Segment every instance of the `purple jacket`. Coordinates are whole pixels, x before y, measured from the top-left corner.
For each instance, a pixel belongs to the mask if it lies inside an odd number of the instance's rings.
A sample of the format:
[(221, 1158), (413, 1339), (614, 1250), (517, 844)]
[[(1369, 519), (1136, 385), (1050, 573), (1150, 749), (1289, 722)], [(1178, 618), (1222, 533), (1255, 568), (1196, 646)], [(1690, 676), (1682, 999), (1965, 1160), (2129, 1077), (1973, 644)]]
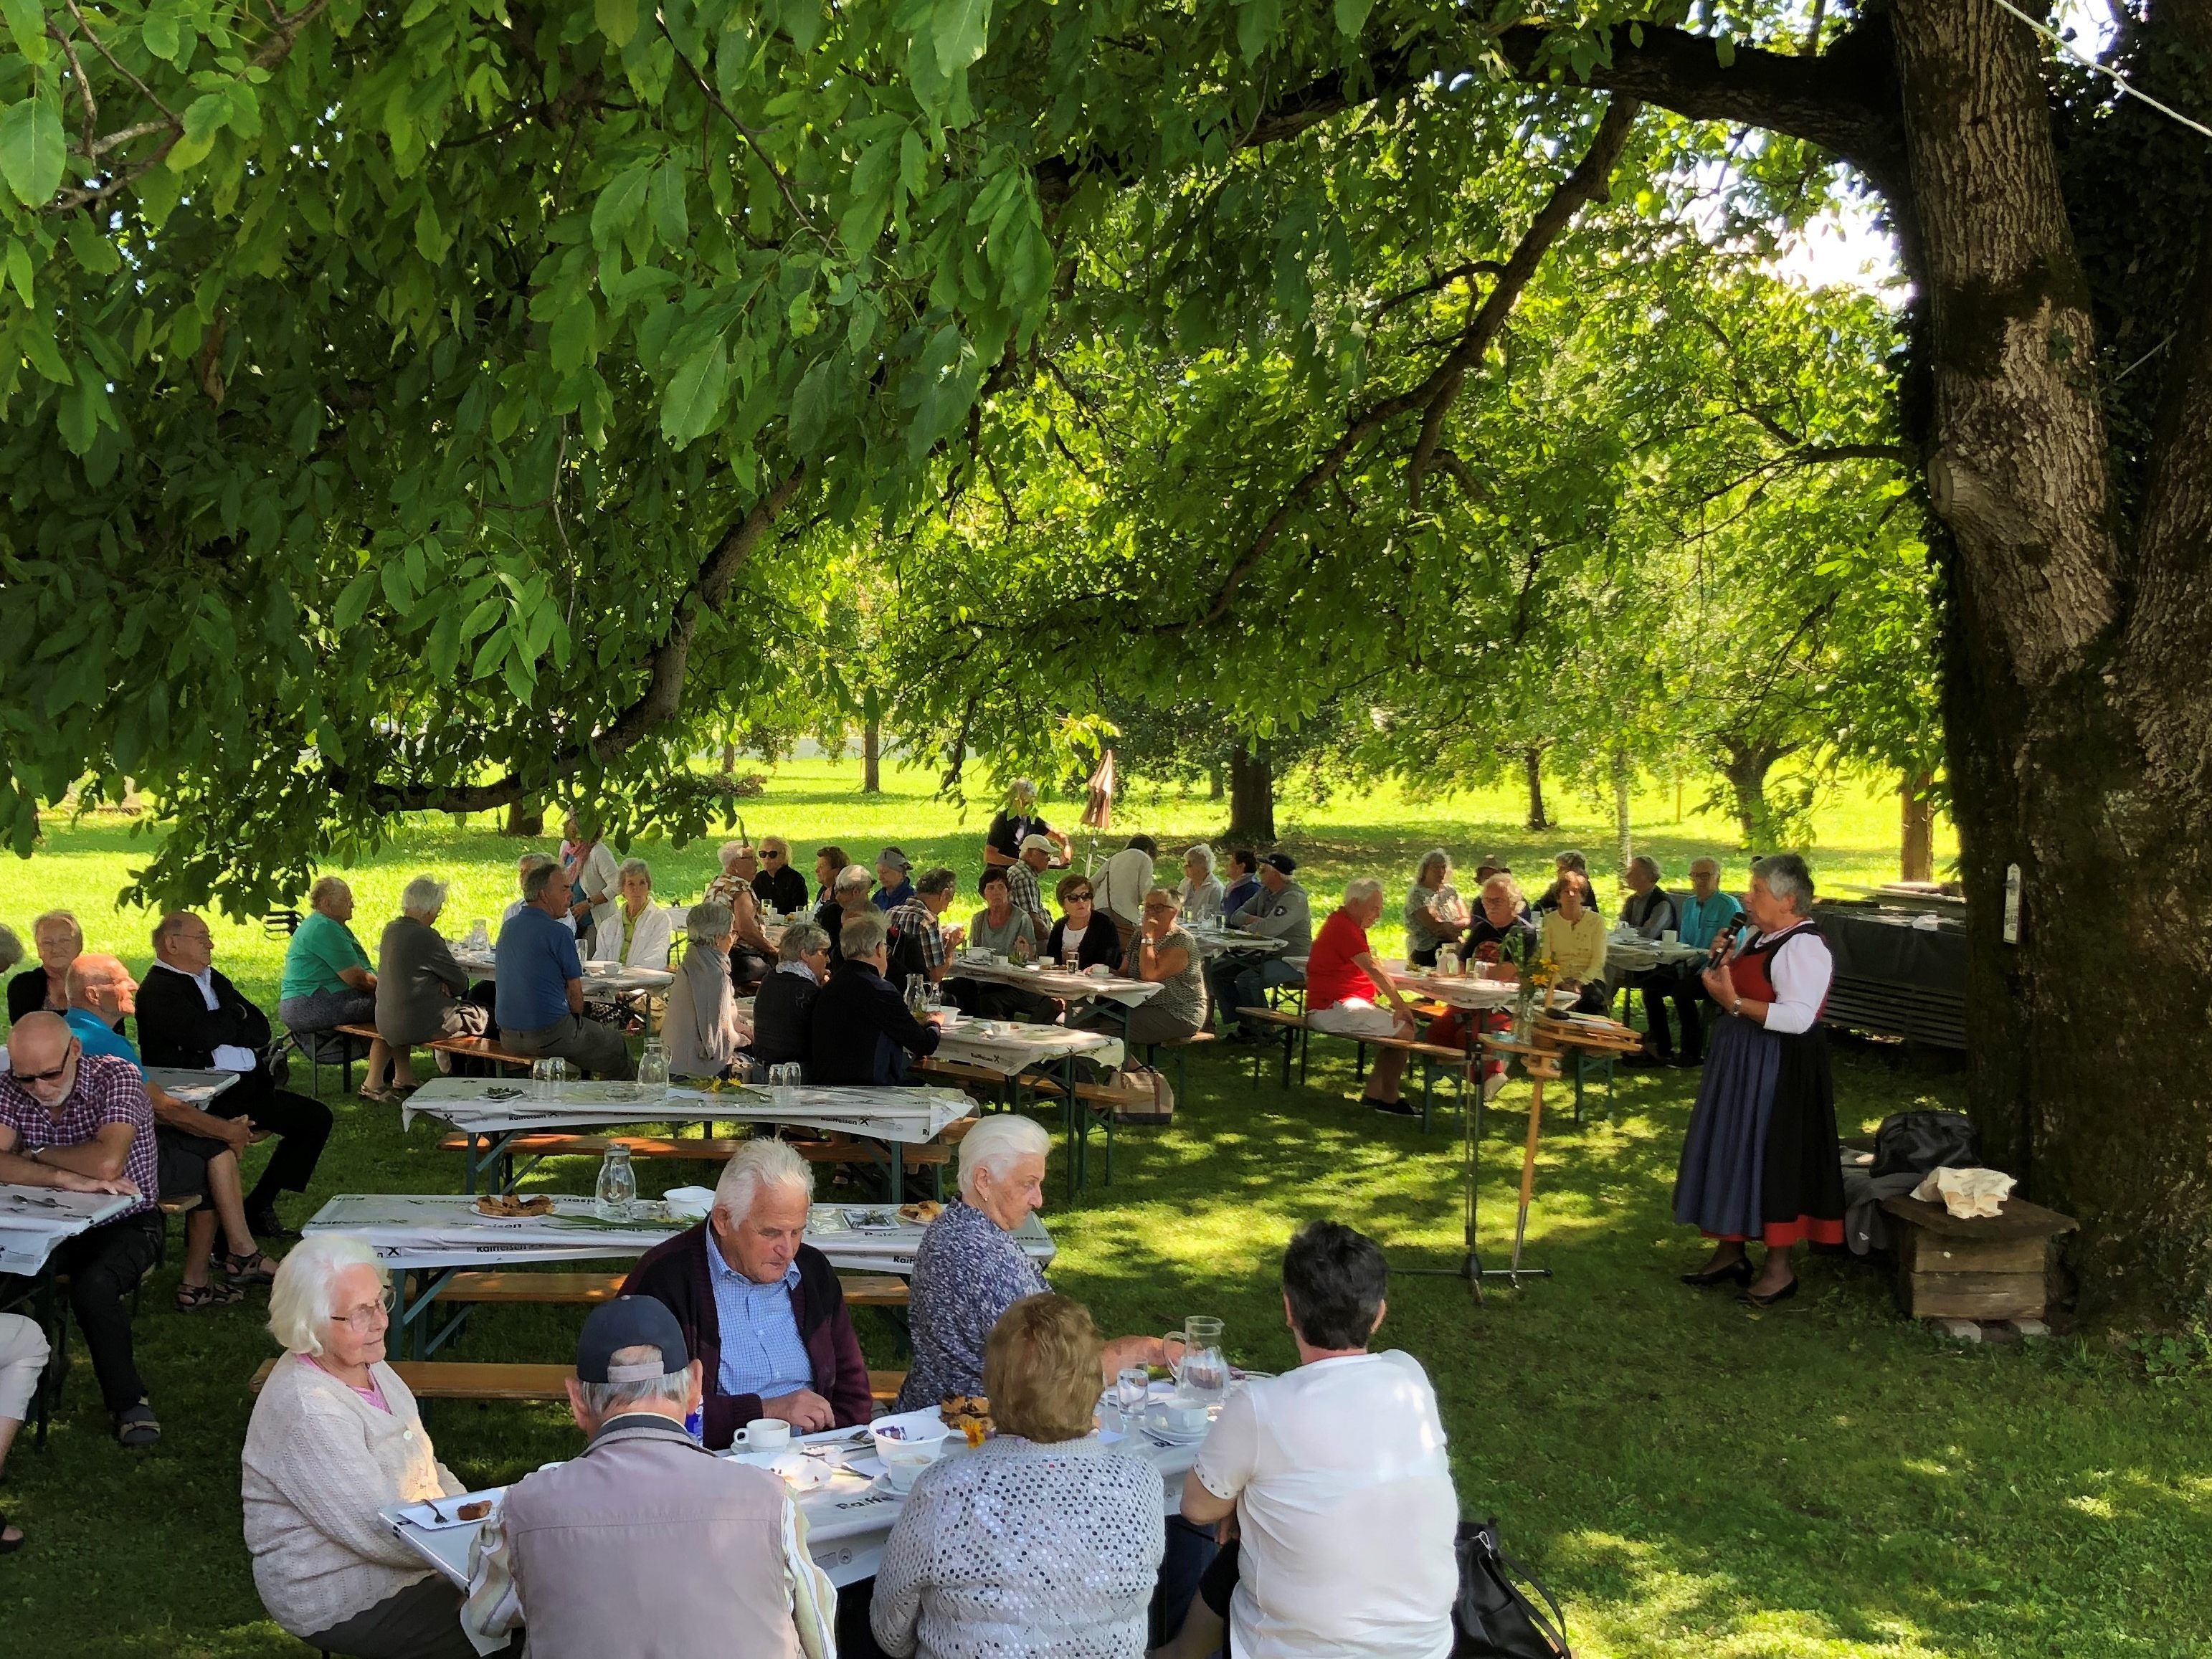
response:
[[(704, 1221), (647, 1252), (621, 1287), (621, 1294), (651, 1296), (672, 1309), (683, 1329), (690, 1355), (702, 1364), (706, 1394), (702, 1439), (708, 1447), (718, 1449), (731, 1445), (735, 1431), (763, 1414), (760, 1395), (728, 1395), (719, 1393), (720, 1330), (706, 1251), (715, 1247)], [(802, 1243), (796, 1255), (800, 1279), (791, 1293), (798, 1330), (811, 1362), (814, 1391), (830, 1402), (836, 1427), (866, 1424), (872, 1418), (872, 1401), (866, 1364), (836, 1272), (820, 1251)]]

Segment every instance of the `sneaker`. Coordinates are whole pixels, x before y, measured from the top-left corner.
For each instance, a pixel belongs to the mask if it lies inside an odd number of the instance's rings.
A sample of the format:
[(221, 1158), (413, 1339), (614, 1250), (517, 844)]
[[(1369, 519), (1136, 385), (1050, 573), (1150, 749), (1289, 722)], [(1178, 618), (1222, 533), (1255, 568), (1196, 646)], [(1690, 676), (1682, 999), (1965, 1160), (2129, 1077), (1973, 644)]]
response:
[(1484, 1080), (1482, 1091), (1485, 1103), (1493, 1101), (1506, 1085), (1507, 1076), (1504, 1072), (1490, 1075)]
[(1377, 1098), (1363, 1097), (1363, 1103), (1372, 1109), (1386, 1115), (1406, 1117), (1414, 1117), (1419, 1115), (1417, 1109), (1403, 1100), (1385, 1102)]

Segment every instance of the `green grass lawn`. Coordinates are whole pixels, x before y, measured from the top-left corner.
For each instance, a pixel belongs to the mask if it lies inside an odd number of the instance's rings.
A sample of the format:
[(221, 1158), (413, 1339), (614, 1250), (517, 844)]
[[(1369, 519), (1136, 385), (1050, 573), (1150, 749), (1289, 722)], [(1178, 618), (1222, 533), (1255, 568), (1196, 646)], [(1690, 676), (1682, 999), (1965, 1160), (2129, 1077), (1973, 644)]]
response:
[[(1668, 1220), (1667, 1198), (1693, 1084), (1672, 1073), (1627, 1074), (1575, 1125), (1563, 1090), (1549, 1100), (1528, 1255), (1556, 1275), (1476, 1306), (1449, 1278), (1400, 1278), (1385, 1335), (1424, 1359), (1442, 1397), (1464, 1510), (1500, 1516), (1508, 1548), (1534, 1562), (1567, 1602), (1577, 1652), (1592, 1656), (2162, 1656), (2212, 1652), (2212, 1413), (2202, 1382), (2146, 1383), (2127, 1363), (2066, 1343), (1962, 1350), (1903, 1323), (1876, 1268), (1824, 1257), (1810, 1263), (1801, 1297), (1763, 1316), (1674, 1282), (1699, 1249)], [(1266, 1369), (1291, 1363), (1273, 1275), (1284, 1239), (1307, 1216), (1334, 1214), (1377, 1235), (1399, 1267), (1449, 1265), (1459, 1237), (1455, 1118), (1430, 1134), (1358, 1110), (1342, 1045), (1319, 1044), (1310, 1085), (1285, 1095), (1231, 1054), (1199, 1055), (1175, 1127), (1122, 1135), (1114, 1187), (1070, 1209), (1052, 1172), (1056, 1286), (1090, 1302), (1113, 1331), (1162, 1331), (1199, 1310), (1224, 1316), (1236, 1358)], [(167, 1432), (150, 1455), (118, 1450), (81, 1366), (47, 1450), (19, 1446), (0, 1498), (33, 1544), (0, 1564), (0, 1652), (62, 1656), (299, 1655), (261, 1613), (240, 1537), (237, 1454), (251, 1407), (243, 1384), (270, 1348), (253, 1304), (189, 1318), (169, 1311), (173, 1263), (145, 1287), (139, 1350)], [(1416, 803), (1382, 793), (1285, 810), (1288, 844), (1311, 860), (1317, 893), (1370, 866), (1402, 881), (1426, 845), (1506, 854), (1526, 872), (1558, 844), (1605, 845), (1594, 813), (1533, 844), (1504, 796)], [(958, 827), (923, 777), (901, 776), (878, 801), (856, 796), (857, 768), (787, 767), (746, 812), (749, 828), (870, 854), (885, 840), (972, 868), (980, 816)], [(109, 912), (130, 852), (123, 830), (61, 829), (31, 863), (0, 866), (0, 916), (20, 927), (47, 903), (73, 903), (94, 940), (143, 962), (145, 918)], [(505, 903), (515, 844), (487, 832), (418, 829), (356, 877), (364, 923), (386, 916), (404, 880), (423, 868), (451, 876), (455, 931)], [(392, 1110), (345, 1104), (317, 1190), (453, 1190), (459, 1172), (428, 1123), (403, 1135)], [(574, 1433), (551, 1409), (445, 1404), (430, 1414), (441, 1455), (471, 1482), (506, 1480), (573, 1449)], [(1837, 1082), (1847, 1130), (1915, 1103), (1956, 1104), (1960, 1080), (1951, 1063), (1872, 1043), (1842, 1043)], [(1830, 813), (1814, 860), (1823, 882), (1873, 881), (1894, 872), (1894, 811), (1879, 797)], [(574, 1311), (501, 1308), (480, 1312), (460, 1351), (470, 1358), (566, 1358)], [(1504, 1252), (1527, 1091), (1517, 1082), (1500, 1098), (1484, 1152), (1483, 1247)], [(249, 924), (218, 930), (219, 960), (255, 995), (270, 998), (278, 950)], [(1671, 822), (1672, 799), (1652, 798), (1649, 844), (1678, 870), (1688, 853), (1729, 847), (1724, 824)], [(1220, 810), (1200, 799), (1136, 803), (1129, 821), (1176, 840), (1205, 832)], [(696, 893), (713, 854), (647, 848), (667, 893)], [(578, 1159), (542, 1168), (538, 1185), (585, 1191), (593, 1166)], [(893, 1362), (891, 1327), (862, 1311), (872, 1359)], [(653, 1164), (648, 1188), (707, 1177), (706, 1170)]]

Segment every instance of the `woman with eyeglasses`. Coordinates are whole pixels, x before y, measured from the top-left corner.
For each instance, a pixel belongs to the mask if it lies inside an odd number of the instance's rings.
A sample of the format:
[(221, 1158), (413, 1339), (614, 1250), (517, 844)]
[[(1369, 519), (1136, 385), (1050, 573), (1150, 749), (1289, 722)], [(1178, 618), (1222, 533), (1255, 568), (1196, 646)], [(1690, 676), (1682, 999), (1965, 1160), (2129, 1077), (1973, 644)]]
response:
[(781, 916), (802, 915), (810, 907), (810, 890), (804, 873), (793, 867), (788, 843), (781, 836), (763, 836), (758, 843), (760, 870), (751, 879), (755, 896), (763, 905), (771, 907)]
[(1208, 1024), (1208, 998), (1197, 943), (1181, 923), (1182, 896), (1175, 888), (1155, 886), (1144, 896), (1140, 923), (1123, 957), (1122, 970), (1127, 976), (1161, 985), (1161, 991), (1127, 1011), (1125, 1023), (1120, 1010), (1109, 1015), (1094, 1004), (1069, 1024), (1125, 1035), (1128, 1043), (1136, 1046), (1187, 1039)]
[(463, 1594), (432, 1571), (377, 1516), (379, 1508), (457, 1496), (466, 1487), (439, 1462), (411, 1393), (385, 1360), (392, 1297), (387, 1273), (365, 1241), (341, 1234), (308, 1237), (283, 1260), (271, 1288), (270, 1328), (284, 1350), (257, 1399), (243, 1449), (244, 1530), (258, 1592), (276, 1623), (313, 1648), (366, 1659), (477, 1659), (459, 1621)]
[(1116, 968), (1122, 955), (1117, 931), (1109, 921), (1097, 915), (1093, 891), (1088, 878), (1073, 874), (1060, 880), (1054, 896), (1062, 908), (1062, 917), (1054, 922), (1048, 936), (1044, 957), (1048, 962), (1065, 964), (1069, 950), (1074, 951), (1078, 969), (1087, 969), (1095, 965)]

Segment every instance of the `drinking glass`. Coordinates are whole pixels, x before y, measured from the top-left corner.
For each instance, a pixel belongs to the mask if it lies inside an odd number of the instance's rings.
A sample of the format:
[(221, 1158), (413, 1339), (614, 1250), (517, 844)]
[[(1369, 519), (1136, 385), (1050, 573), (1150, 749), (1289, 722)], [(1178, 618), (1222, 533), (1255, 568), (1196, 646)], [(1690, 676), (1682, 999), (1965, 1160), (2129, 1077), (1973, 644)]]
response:
[(795, 1089), (801, 1085), (802, 1068), (798, 1062), (786, 1062), (770, 1066), (769, 1076), (769, 1085), (774, 1089)]
[(1132, 1419), (1142, 1410), (1148, 1398), (1150, 1382), (1148, 1370), (1143, 1366), (1123, 1367), (1117, 1372), (1114, 1387), (1114, 1401), (1126, 1420)]
[(532, 1098), (540, 1101), (551, 1101), (558, 1098), (558, 1071), (563, 1063), (559, 1060), (542, 1058), (533, 1061), (531, 1074), (531, 1091)]

